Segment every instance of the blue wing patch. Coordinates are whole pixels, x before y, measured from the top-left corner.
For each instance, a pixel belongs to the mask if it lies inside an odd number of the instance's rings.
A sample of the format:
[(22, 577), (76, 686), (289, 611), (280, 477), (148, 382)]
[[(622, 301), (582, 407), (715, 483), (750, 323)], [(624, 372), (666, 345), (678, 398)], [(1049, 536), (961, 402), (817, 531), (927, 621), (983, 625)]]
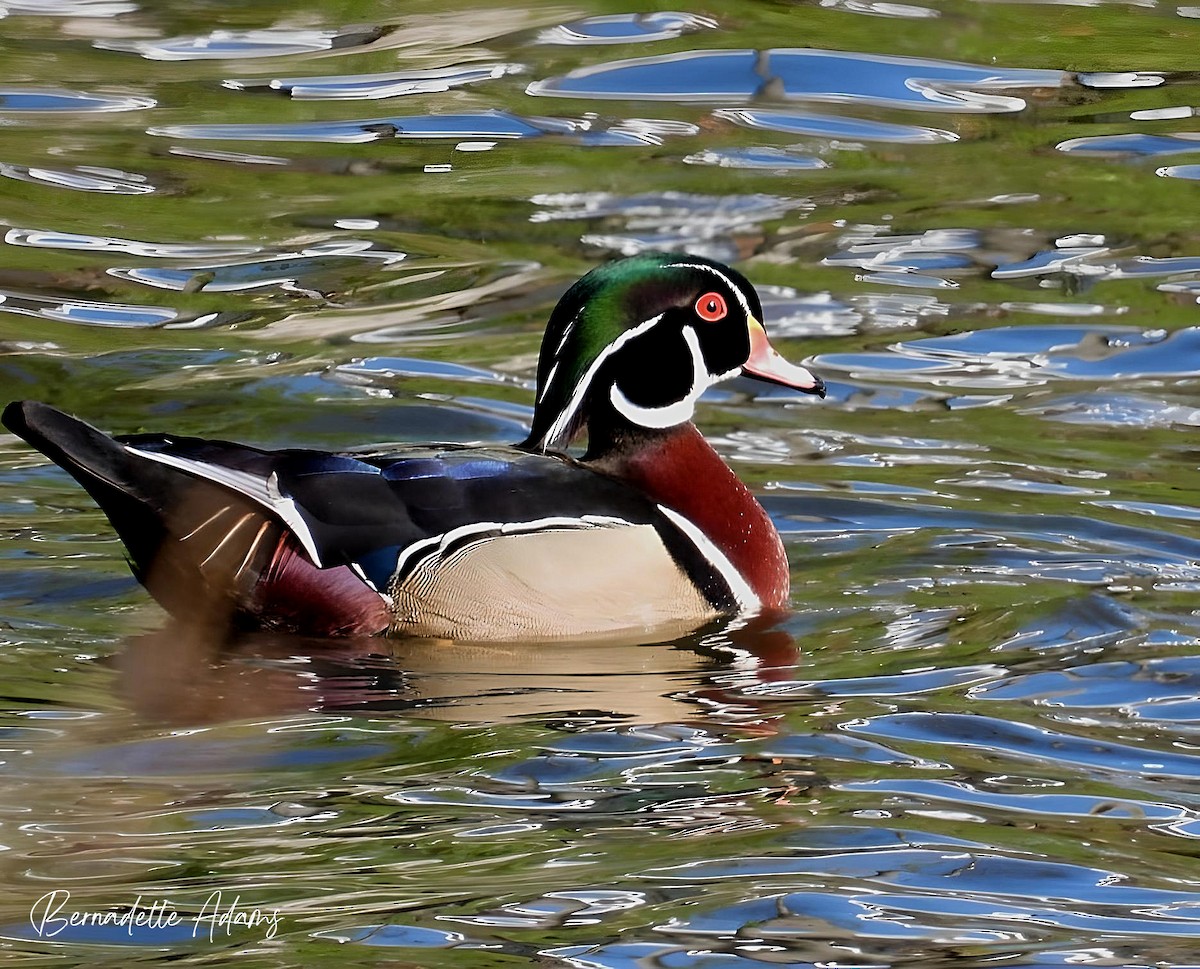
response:
[(387, 481), (404, 481), (428, 478), (444, 478), (460, 481), (501, 476), (513, 472), (515, 463), (492, 459), (448, 460), (440, 458), (407, 458), (387, 465), (380, 470)]
[(358, 566), (369, 581), (377, 591), (386, 592), (388, 584), (394, 574), (401, 549), (399, 546), (387, 546), (359, 555), (355, 560), (354, 564)]
[(335, 473), (379, 474), (379, 468), (348, 456), (335, 454), (314, 454), (306, 451), (302, 459), (284, 463), (290, 464), (286, 471), (296, 478)]

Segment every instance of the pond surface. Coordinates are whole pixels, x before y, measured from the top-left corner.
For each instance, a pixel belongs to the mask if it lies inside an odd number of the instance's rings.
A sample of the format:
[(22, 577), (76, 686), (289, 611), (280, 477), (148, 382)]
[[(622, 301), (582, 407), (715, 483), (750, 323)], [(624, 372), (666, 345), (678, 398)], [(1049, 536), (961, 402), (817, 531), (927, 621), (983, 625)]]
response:
[(153, 4), (139, 0), (0, 0), (0, 384), (4, 396), (44, 399), (112, 431), (165, 430), (280, 446), (346, 447), (432, 440), (515, 442), (527, 429), (538, 340), (551, 305), (574, 277), (612, 255), (669, 247), (733, 262), (760, 287), (776, 345), (829, 382), (827, 401), (734, 381), (705, 396), (697, 421), (775, 517), (793, 562), (793, 614), (779, 625), (708, 629), (677, 643), (497, 646), (249, 637), (220, 651), (167, 621), (131, 577), (108, 523), (74, 482), (11, 436), (0, 441), (0, 945), (24, 966), (185, 964), (713, 969), (762, 966), (1173, 966), (1200, 962), (1200, 446), (1200, 194), (1200, 7), (1166, 3), (738, 2), (658, 13), (599, 0), (508, 7), (459, 3)]

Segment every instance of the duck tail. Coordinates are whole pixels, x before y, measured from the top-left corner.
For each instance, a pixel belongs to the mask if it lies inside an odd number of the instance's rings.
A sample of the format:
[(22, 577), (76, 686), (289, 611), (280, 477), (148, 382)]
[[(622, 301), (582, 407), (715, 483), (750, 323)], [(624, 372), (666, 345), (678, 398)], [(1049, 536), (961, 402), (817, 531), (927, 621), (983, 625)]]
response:
[[(33, 401), (15, 401), (7, 405), (0, 419), (5, 426), (69, 473), (97, 502), (124, 543), (134, 575), (167, 610), (177, 615), (205, 614), (224, 621), (257, 581), (258, 573), (279, 541), (279, 526), (248, 501), (224, 489), (144, 457), (98, 429), (51, 406)], [(228, 607), (214, 611), (214, 604)]]
[[(96, 500), (126, 547), (132, 572), (170, 614), (214, 628), (232, 625), (286, 629), (326, 635), (372, 634), (386, 629), (389, 618), (383, 599), (344, 565), (319, 570), (292, 532), (266, 509), (232, 488), (147, 457), (147, 452), (205, 443), (154, 434), (116, 439), (51, 406), (34, 401), (16, 401), (5, 407), (0, 422), (68, 472)], [(210, 441), (216, 458), (223, 454), (234, 462), (253, 450)]]
[(1, 419), (4, 425), (69, 473), (95, 500), (108, 517), (129, 551), (134, 572), (141, 580), (149, 569), (164, 536), (161, 506), (167, 483), (157, 479), (166, 476), (143, 460), (139, 461), (115, 440), (90, 425), (51, 406), (34, 401), (14, 401), (5, 408)]

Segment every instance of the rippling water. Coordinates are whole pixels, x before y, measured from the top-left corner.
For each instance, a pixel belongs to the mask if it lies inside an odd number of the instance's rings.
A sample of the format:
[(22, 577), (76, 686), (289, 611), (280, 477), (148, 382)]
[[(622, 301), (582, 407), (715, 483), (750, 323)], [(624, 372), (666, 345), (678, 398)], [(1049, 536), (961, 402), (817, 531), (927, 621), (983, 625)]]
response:
[(168, 623), (133, 580), (104, 517), (67, 477), (10, 436), (0, 439), (0, 947), (27, 965), (191, 964), (710, 969), (729, 966), (1146, 966), (1195, 964), (1200, 928), (1200, 491), (1197, 487), (1200, 260), (1197, 206), (1200, 8), (1169, 3), (749, 2), (638, 15), (618, 5), (335, 4), (153, 5), (134, 0), (0, 0), (0, 381), (5, 397), (43, 398), (114, 431), (169, 430), (277, 445), (351, 446), (427, 440), (515, 441), (525, 435), (540, 328), (558, 293), (588, 266), (615, 254), (674, 247), (734, 262), (762, 289), (769, 330), (830, 383), (826, 402), (735, 381), (706, 397), (699, 423), (769, 507), (792, 556), (794, 612), (780, 626), (713, 627), (680, 642), (499, 647), (374, 640), (334, 643), (258, 635), (220, 648)]

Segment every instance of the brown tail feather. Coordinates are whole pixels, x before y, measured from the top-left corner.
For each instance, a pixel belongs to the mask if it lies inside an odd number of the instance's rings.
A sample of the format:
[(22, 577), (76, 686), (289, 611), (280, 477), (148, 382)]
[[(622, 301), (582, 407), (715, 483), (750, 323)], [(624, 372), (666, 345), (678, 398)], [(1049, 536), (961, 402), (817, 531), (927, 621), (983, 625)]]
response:
[(48, 405), (28, 401), (10, 403), (3, 413), (3, 423), (71, 474), (100, 505), (127, 548), (134, 573), (161, 605), (176, 616), (218, 627), (232, 622), (329, 634), (374, 633), (386, 628), (389, 620), (383, 600), (346, 567), (318, 570), (283, 525), (248, 499), (221, 486), (142, 457), (95, 428)]

